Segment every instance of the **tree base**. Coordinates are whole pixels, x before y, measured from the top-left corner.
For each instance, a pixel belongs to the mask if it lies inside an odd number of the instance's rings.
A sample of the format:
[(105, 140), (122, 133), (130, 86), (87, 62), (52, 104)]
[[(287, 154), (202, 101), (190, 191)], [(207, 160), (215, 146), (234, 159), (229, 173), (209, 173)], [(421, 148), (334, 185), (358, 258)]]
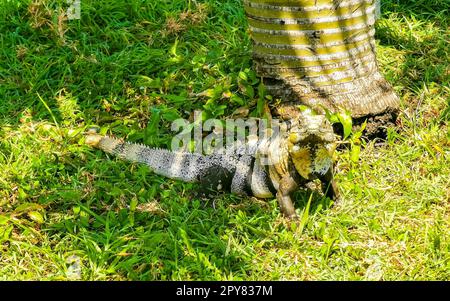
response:
[[(353, 80), (355, 81), (322, 87), (315, 87), (311, 84), (295, 78), (275, 79), (267, 78), (263, 79), (269, 93), (276, 99), (271, 105), (271, 110), (274, 116), (284, 120), (294, 118), (299, 115), (301, 105), (309, 107), (322, 114), (327, 110), (331, 112), (349, 112), (353, 119), (354, 127), (356, 131), (367, 119), (367, 125), (363, 135), (369, 139), (373, 139), (378, 138), (385, 139), (387, 135), (387, 128), (395, 126), (396, 121), (398, 114), (400, 100), (389, 83), (384, 78), (378, 71), (373, 74)], [(342, 133), (338, 125), (334, 128), (337, 133)]]
[(268, 91), (274, 98), (280, 100), (276, 103), (273, 103), (274, 114), (283, 119), (289, 119), (298, 115), (299, 105), (305, 105), (312, 108), (320, 113), (324, 113), (326, 109), (332, 112), (348, 111), (354, 119), (379, 115), (389, 111), (394, 111), (398, 109), (400, 101), (398, 97), (391, 86), (378, 71), (367, 76), (359, 78), (349, 82), (320, 87), (316, 87), (311, 83), (294, 77), (290, 78), (276, 79), (265, 78), (264, 81)]

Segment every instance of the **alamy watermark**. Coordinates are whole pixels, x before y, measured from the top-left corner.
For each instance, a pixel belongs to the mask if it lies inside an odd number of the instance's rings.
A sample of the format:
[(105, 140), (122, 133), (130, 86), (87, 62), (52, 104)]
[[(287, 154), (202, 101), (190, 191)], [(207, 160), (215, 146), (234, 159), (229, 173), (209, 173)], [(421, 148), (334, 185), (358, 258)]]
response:
[[(205, 155), (229, 153), (227, 154), (254, 155), (256, 148), (260, 157), (261, 163), (267, 165), (276, 164), (279, 156), (276, 155), (271, 147), (287, 130), (287, 123), (276, 119), (271, 120), (254, 118), (242, 119), (228, 119), (224, 120), (214, 119), (209, 119), (203, 122), (201, 111), (195, 111), (193, 122), (183, 119), (177, 119), (172, 123), (171, 130), (178, 133), (172, 138), (171, 151), (185, 151)], [(269, 159), (268, 153), (272, 154)]]
[(67, 3), (69, 6), (66, 12), (68, 20), (79, 20), (81, 17), (81, 0), (67, 0)]

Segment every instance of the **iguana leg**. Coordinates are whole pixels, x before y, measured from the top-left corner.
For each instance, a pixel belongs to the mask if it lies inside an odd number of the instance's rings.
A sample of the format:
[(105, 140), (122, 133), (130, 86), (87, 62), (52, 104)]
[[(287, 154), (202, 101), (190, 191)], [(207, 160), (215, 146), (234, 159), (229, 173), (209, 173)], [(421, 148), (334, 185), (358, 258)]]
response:
[(292, 177), (287, 175), (281, 179), (277, 193), (277, 200), (279, 204), (281, 210), (285, 217), (290, 218), (296, 218), (295, 208), (293, 204), (291, 196), (292, 192), (297, 191), (298, 185)]
[(333, 167), (331, 167), (324, 176), (320, 177), (320, 179), (322, 183), (322, 188), (325, 195), (331, 199), (336, 201), (340, 198), (338, 187), (334, 179), (333, 174)]

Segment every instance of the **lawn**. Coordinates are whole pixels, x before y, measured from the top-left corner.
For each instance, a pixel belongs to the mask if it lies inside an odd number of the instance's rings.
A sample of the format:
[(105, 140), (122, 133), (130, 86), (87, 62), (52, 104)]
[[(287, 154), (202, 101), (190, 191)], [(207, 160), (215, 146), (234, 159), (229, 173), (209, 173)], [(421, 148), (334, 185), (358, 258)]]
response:
[(351, 148), (342, 148), (337, 155), (337, 177), (343, 201), (333, 206), (332, 201), (315, 192), (309, 205), (311, 191), (300, 191), (295, 201), (302, 222), (290, 224), (281, 216), (276, 200), (264, 201), (225, 194), (206, 199), (197, 193), (199, 187), (155, 176), (146, 166), (121, 161), (85, 146), (83, 132), (90, 126), (100, 126), (102, 131), (135, 142), (167, 148), (173, 135), (169, 126), (176, 118), (188, 118), (193, 110), (203, 110), (208, 117), (225, 118), (241, 107), (257, 112), (258, 80), (251, 68), (251, 47), (241, 0), (130, 0), (126, 1), (82, 0), (81, 20), (64, 20), (66, 0), (0, 0), (0, 280), (29, 279), (62, 280), (374, 280), (450, 280), (450, 48), (450, 2), (440, 0), (383, 0), (383, 14), (377, 25), (378, 60), (383, 73), (402, 99), (401, 112), (396, 129), (388, 129), (387, 140), (364, 141), (358, 160)]

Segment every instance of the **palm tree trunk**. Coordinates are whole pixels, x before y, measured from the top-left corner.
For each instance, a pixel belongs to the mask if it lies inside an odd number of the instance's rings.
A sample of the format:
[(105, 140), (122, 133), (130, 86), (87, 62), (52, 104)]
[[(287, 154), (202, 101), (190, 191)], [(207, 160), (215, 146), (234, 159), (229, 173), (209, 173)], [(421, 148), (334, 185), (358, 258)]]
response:
[(270, 94), (282, 100), (277, 106), (279, 115), (288, 116), (301, 103), (322, 111), (320, 108), (324, 107), (334, 112), (343, 109), (349, 110), (354, 118), (380, 114), (392, 109), (397, 110), (400, 101), (390, 85), (379, 72), (375, 52), (374, 25), (377, 12), (377, 0), (243, 0), (253, 41), (254, 64), (258, 74), (263, 77)]

